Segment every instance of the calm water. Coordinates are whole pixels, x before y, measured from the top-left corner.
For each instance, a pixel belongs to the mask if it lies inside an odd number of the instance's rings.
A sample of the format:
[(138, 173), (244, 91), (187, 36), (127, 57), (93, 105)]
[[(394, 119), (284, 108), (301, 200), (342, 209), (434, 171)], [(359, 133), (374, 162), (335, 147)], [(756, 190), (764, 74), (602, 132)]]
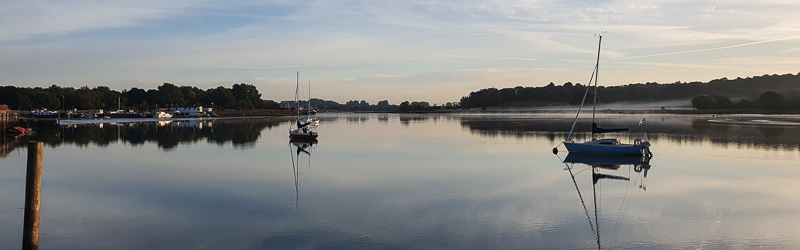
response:
[[(438, 115), (344, 114), (321, 116), (319, 144), (288, 144), (288, 121), (277, 119), (237, 119), (78, 125), (41, 129), (33, 139), (45, 141), (40, 243), (44, 249), (282, 249), (305, 248), (435, 249), (626, 248), (640, 249), (795, 248), (800, 243), (800, 123), (778, 122), (797, 117), (701, 117), (634, 115), (604, 116), (604, 126), (623, 125), (638, 129), (636, 120), (647, 117), (645, 124), (655, 156), (643, 164), (639, 158), (567, 159), (564, 147), (557, 156), (551, 151), (566, 135), (572, 120), (566, 115)], [(25, 141), (3, 139), (0, 155), (0, 245), (10, 249), (21, 246), (26, 152)], [(632, 134), (622, 133), (619, 138), (626, 143)], [(576, 130), (589, 131), (585, 121)]]

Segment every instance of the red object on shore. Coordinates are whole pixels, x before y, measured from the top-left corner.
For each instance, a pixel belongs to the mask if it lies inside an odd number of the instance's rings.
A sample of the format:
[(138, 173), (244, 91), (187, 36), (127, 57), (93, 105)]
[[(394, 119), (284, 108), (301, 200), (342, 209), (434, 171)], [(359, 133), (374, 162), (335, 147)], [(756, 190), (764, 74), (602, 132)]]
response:
[(16, 126), (9, 129), (9, 132), (16, 134), (18, 136), (28, 135), (32, 134), (32, 130), (30, 129), (17, 126)]

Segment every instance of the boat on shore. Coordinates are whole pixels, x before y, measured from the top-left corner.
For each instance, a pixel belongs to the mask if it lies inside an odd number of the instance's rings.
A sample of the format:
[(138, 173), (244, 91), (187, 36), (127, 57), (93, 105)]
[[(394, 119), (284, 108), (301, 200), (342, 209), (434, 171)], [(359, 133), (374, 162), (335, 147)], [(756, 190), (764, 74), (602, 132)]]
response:
[(153, 114), (153, 118), (171, 118), (173, 116), (172, 114), (161, 111), (160, 111)]
[(36, 118), (59, 118), (61, 114), (55, 111), (49, 111), (45, 109), (46, 110), (41, 110), (33, 111), (30, 113), (31, 117)]
[[(646, 133), (642, 132), (643, 137), (640, 139), (635, 139), (633, 144), (622, 144), (618, 138), (597, 139), (597, 135), (607, 133), (628, 131), (628, 128), (616, 128), (606, 129), (599, 127), (595, 118), (597, 105), (597, 89), (599, 70), (599, 64), (602, 41), (602, 35), (599, 35), (598, 51), (596, 65), (591, 79), (590, 80), (579, 109), (566, 140), (562, 142), (570, 153), (594, 154), (607, 155), (650, 155), (650, 142), (648, 141)], [(591, 140), (583, 142), (576, 142), (572, 139), (572, 135), (579, 116), (589, 91), (593, 87), (591, 86), (592, 78), (594, 82), (592, 115), (592, 123)], [(640, 128), (645, 120), (645, 119), (639, 121)], [(557, 147), (553, 149), (554, 153), (558, 152)]]

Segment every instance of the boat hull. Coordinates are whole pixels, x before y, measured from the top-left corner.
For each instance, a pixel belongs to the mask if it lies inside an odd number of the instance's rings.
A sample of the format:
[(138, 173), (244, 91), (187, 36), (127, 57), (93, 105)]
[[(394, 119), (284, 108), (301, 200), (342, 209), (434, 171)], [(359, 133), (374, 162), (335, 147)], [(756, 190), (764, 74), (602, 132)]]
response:
[(585, 143), (564, 142), (565, 148), (566, 146), (568, 152), (573, 153), (589, 154), (608, 155), (644, 155), (644, 151), (642, 147), (637, 145), (627, 144), (609, 145), (584, 142)]
[(563, 161), (565, 163), (579, 163), (589, 165), (641, 165), (645, 160), (644, 156), (640, 155), (611, 155), (591, 154), (573, 153), (569, 153)]
[(290, 133), (289, 137), (290, 141), (297, 142), (312, 142), (317, 140), (318, 134), (314, 133)]

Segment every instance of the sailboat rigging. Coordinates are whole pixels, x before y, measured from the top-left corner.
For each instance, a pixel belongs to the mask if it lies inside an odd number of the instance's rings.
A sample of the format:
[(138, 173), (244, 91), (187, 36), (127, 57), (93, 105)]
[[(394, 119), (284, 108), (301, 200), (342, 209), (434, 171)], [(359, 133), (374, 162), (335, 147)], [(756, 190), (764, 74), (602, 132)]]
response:
[[(633, 144), (621, 144), (618, 138), (598, 139), (596, 135), (604, 133), (619, 132), (628, 131), (628, 128), (616, 128), (606, 129), (598, 126), (596, 120), (597, 94), (597, 90), (599, 71), (599, 65), (602, 41), (602, 35), (597, 35), (599, 36), (597, 59), (593, 74), (585, 93), (567, 138), (563, 143), (570, 153), (600, 154), (611, 155), (652, 155), (649, 149), (650, 143), (647, 139), (647, 135), (643, 132), (643, 139), (635, 139)], [(572, 134), (587, 96), (590, 88), (592, 88), (591, 83), (594, 79), (593, 103), (592, 112), (592, 123), (591, 140), (579, 143), (572, 140)], [(554, 153), (557, 153), (557, 148), (554, 148)], [(641, 120), (639, 124), (641, 125), (644, 120)]]

